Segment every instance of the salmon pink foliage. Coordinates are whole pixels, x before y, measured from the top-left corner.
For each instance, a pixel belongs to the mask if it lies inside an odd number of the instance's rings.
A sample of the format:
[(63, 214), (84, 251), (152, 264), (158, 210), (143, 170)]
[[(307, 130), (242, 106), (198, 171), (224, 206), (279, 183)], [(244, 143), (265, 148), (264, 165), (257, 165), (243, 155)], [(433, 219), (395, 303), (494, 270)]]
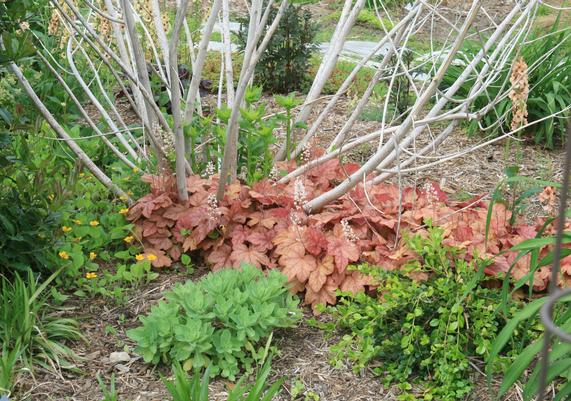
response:
[[(237, 183), (230, 185), (224, 198), (218, 205), (214, 197), (218, 178), (205, 179), (194, 176), (186, 179), (190, 200), (184, 204), (178, 201), (172, 177), (145, 177), (151, 185), (150, 194), (138, 200), (130, 209), (128, 217), (135, 225), (135, 234), (147, 251), (158, 256), (152, 263), (156, 267), (166, 267), (178, 260), (183, 252), (197, 252), (214, 271), (223, 267), (237, 267), (242, 263), (249, 263), (261, 269), (279, 269), (288, 276), (294, 291), (305, 292), (305, 302), (314, 306), (320, 303), (336, 303), (336, 290), (356, 292), (367, 289), (369, 281), (358, 272), (346, 268), (351, 264), (366, 262), (384, 269), (396, 269), (417, 256), (403, 245), (402, 233), (426, 233), (428, 220), (445, 229), (445, 244), (461, 248), (465, 259), (487, 258), (492, 261), (485, 271), (491, 275), (507, 272), (512, 263), (516, 261), (512, 274), (516, 278), (523, 277), (529, 270), (528, 259), (516, 260), (516, 252), (506, 252), (515, 244), (536, 236), (544, 221), (531, 226), (518, 221), (514, 226), (509, 224), (511, 215), (504, 205), (497, 203), (493, 206), (488, 236), (486, 240), (486, 224), (489, 204), (478, 197), (464, 203), (450, 200), (437, 184), (429, 183), (420, 188), (405, 188), (401, 197), (397, 185), (385, 183), (372, 186), (360, 184), (346, 195), (317, 212), (306, 215), (294, 201), (295, 183), (279, 184), (264, 179), (250, 187)], [(338, 160), (332, 160), (305, 175), (302, 180), (308, 196), (314, 197), (328, 190), (358, 167), (351, 164), (341, 165)], [(547, 287), (549, 268), (544, 268), (536, 274), (534, 286), (537, 291)], [(571, 261), (563, 260), (563, 280), (571, 280)], [(279, 166), (286, 170), (294, 167), (291, 163)]]

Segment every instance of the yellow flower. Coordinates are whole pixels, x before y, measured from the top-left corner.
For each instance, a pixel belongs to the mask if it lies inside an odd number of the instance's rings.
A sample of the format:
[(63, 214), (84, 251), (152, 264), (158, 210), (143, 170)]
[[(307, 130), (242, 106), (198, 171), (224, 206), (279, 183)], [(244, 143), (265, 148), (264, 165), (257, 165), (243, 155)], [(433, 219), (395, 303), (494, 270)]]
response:
[(145, 256), (143, 254), (139, 254), (135, 256), (135, 258), (137, 261), (141, 261), (145, 259)]
[(90, 260), (94, 260), (97, 256), (98, 255), (94, 252), (90, 252), (89, 257)]
[(73, 220), (73, 221), (76, 225), (80, 225), (82, 224), (81, 220), (77, 219)]
[(126, 243), (131, 243), (134, 239), (134, 237), (132, 236), (128, 236), (123, 239)]
[(51, 201), (53, 201), (55, 197), (55, 196), (54, 194), (50, 194), (49, 196), (48, 194), (48, 199)]
[(140, 170), (136, 167), (134, 167), (132, 171), (134, 172), (132, 173), (138, 173), (139, 171)]
[(88, 279), (93, 279), (97, 277), (97, 274), (94, 272), (88, 272), (85, 277)]
[(72, 228), (68, 226), (63, 225), (65, 226), (62, 227), (62, 231), (65, 233), (69, 233), (68, 232), (72, 231)]
[(90, 226), (94, 227), (99, 225), (99, 222), (97, 220), (93, 220), (89, 222)]
[(83, 172), (79, 174), (79, 177), (84, 177), (85, 176), (85, 172), (84, 174)]
[(58, 254), (60, 258), (64, 259), (65, 260), (69, 259), (69, 254), (65, 251), (60, 251)]
[(127, 201), (128, 200), (128, 196), (124, 195), (122, 195), (118, 198), (123, 201)]
[(129, 209), (127, 208), (121, 208), (119, 212), (121, 214), (127, 214), (129, 211)]
[(127, 190), (127, 194), (130, 196), (133, 196), (133, 192), (130, 190), (128, 192)]
[(147, 254), (147, 260), (152, 261), (156, 260), (157, 258), (157, 256), (153, 254), (149, 254), (148, 256)]
[(75, 240), (73, 241), (78, 242), (82, 240), (82, 237), (77, 237), (73, 239)]

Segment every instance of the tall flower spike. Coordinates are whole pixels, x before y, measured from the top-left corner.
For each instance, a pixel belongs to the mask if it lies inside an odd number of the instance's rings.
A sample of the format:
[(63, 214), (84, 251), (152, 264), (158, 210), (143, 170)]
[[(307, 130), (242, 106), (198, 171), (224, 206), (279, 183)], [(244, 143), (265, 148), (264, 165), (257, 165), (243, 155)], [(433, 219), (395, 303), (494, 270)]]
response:
[(221, 215), (221, 211), (218, 207), (218, 201), (215, 194), (210, 194), (207, 198), (207, 204), (208, 214), (211, 219), (215, 219), (217, 218)]
[(342, 219), (340, 222), (342, 227), (344, 238), (351, 242), (356, 242), (358, 239), (357, 235), (354, 232), (351, 227), (349, 223), (346, 219)]
[(426, 194), (428, 203), (431, 205), (435, 204), (438, 199), (438, 195), (437, 192), (432, 183), (426, 183), (423, 188)]
[(204, 174), (205, 178), (209, 178), (213, 176), (215, 174), (216, 170), (213, 162), (211, 161), (209, 161), (205, 169)]
[(302, 209), (305, 204), (306, 204), (307, 200), (307, 194), (303, 180), (301, 177), (297, 177), (294, 183), (294, 205), (296, 209)]
[(512, 103), (512, 114), (511, 131), (515, 130), (528, 123), (527, 118), (528, 114), (527, 107), (527, 101), (529, 93), (529, 84), (528, 67), (524, 59), (520, 56), (513, 64), (510, 80), (512, 87), (508, 95)]

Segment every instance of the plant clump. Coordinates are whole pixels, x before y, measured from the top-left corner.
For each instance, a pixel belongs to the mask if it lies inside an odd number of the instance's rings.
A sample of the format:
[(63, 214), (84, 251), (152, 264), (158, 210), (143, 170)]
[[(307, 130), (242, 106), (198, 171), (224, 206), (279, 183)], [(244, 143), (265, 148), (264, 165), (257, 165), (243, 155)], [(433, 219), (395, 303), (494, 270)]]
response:
[[(294, 91), (302, 91), (306, 89), (310, 80), (308, 74), (310, 63), (310, 59), (317, 46), (313, 43), (317, 30), (317, 26), (312, 20), (312, 13), (298, 5), (290, 4), (286, 9), (278, 26), (259, 62), (256, 66), (255, 75), (256, 83), (262, 86), (264, 90), (276, 93), (287, 94)], [(241, 28), (238, 35), (238, 41), (241, 51), (245, 49), (248, 31), (248, 19), (241, 20)], [(268, 21), (273, 21), (277, 14), (277, 7), (273, 6)]]
[(298, 300), (288, 292), (287, 277), (274, 269), (266, 274), (252, 266), (243, 265), (241, 269), (225, 269), (208, 275), (196, 283), (190, 281), (184, 284), (179, 284), (165, 294), (166, 300), (153, 307), (149, 315), (140, 318), (142, 326), (129, 331), (128, 336), (138, 343), (136, 350), (148, 363), (171, 362), (180, 362), (185, 370), (199, 369), (210, 365), (212, 375), (222, 375), (233, 380), (242, 368), (251, 371), (255, 363), (264, 358), (265, 348), (259, 344), (271, 334), (274, 329), (293, 326), (301, 316), (298, 306)]
[[(327, 308), (334, 316), (334, 323), (329, 324), (328, 329), (338, 328), (348, 331), (332, 349), (334, 363), (341, 364), (347, 357), (356, 371), (373, 364), (373, 373), (383, 376), (384, 383), (388, 385), (397, 384), (401, 391), (400, 400), (451, 400), (464, 399), (473, 388), (471, 373), (470, 358), (476, 356), (485, 358), (490, 354), (491, 344), (499, 330), (511, 315), (514, 308), (508, 308), (507, 314), (496, 312), (503, 299), (500, 291), (483, 286), (485, 261), (475, 259), (469, 263), (462, 258), (460, 249), (445, 245), (444, 232), (442, 228), (431, 228), (426, 237), (417, 235), (408, 239), (409, 248), (420, 257), (397, 271), (386, 271), (381, 268), (362, 265), (357, 269), (373, 276), (377, 297), (361, 294), (346, 294), (336, 307)], [(514, 334), (513, 344), (517, 344), (522, 338), (522, 332)], [(529, 335), (533, 336), (534, 331), (528, 331)]]

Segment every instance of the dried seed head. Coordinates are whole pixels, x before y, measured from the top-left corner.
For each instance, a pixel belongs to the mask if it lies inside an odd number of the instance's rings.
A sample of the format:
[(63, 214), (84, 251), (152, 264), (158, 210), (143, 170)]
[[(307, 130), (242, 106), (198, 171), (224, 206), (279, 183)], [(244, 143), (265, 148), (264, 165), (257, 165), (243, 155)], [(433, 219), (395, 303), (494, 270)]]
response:
[(515, 130), (528, 123), (527, 118), (528, 114), (527, 107), (527, 101), (529, 93), (529, 84), (528, 67), (523, 57), (519, 57), (513, 64), (510, 80), (512, 86), (508, 95), (512, 103), (512, 116), (511, 129)]
[(97, 28), (98, 33), (101, 37), (105, 39), (108, 38), (111, 31), (111, 25), (108, 19), (99, 15), (98, 15), (96, 28)]
[(542, 192), (538, 196), (539, 199), (545, 212), (551, 213), (555, 210), (556, 206), (556, 197), (555, 188), (551, 186), (546, 186)]
[(56, 9), (53, 9), (51, 15), (50, 20), (48, 26), (48, 34), (54, 36), (58, 34), (60, 24), (60, 20), (58, 12)]

